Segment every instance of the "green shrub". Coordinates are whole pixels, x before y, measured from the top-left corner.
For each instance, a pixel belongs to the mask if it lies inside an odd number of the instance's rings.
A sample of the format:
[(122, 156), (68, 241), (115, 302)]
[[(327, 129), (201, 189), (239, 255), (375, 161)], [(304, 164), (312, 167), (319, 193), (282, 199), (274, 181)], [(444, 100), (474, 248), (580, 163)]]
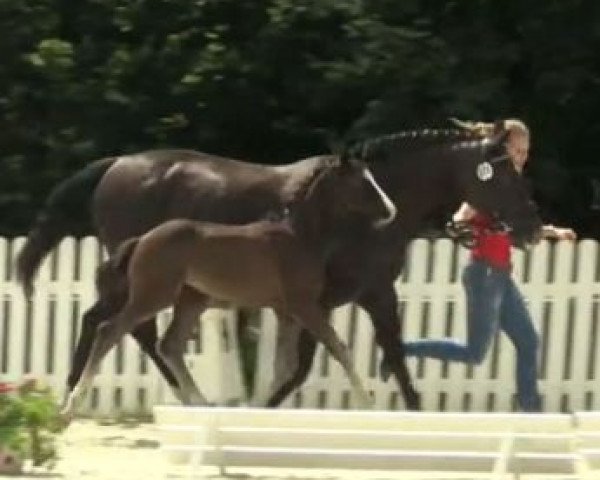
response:
[(57, 456), (55, 437), (64, 429), (65, 423), (61, 420), (57, 403), (50, 389), (36, 381), (29, 379), (17, 385), (0, 382), (0, 450), (8, 450), (13, 452), (22, 459), (30, 459), (34, 466), (52, 465)]

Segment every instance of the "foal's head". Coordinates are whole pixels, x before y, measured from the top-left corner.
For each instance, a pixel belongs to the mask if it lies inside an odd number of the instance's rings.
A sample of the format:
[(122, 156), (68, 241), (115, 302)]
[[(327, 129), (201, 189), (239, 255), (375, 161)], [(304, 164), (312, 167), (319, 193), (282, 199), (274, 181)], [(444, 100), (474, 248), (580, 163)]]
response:
[(346, 154), (330, 159), (322, 169), (316, 173), (314, 179), (309, 183), (304, 200), (307, 204), (315, 206), (321, 215), (326, 217), (329, 221), (333, 220), (366, 219), (372, 222), (374, 228), (379, 229), (384, 227), (392, 222), (396, 216), (397, 211), (394, 204), (376, 181), (365, 163), (355, 159)]

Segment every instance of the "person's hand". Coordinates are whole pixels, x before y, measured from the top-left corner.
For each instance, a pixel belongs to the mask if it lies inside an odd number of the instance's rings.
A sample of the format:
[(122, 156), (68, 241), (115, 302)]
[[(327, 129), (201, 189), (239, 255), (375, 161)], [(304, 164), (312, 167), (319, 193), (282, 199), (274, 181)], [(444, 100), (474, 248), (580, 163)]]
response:
[(574, 241), (577, 239), (577, 235), (575, 231), (573, 229), (569, 228), (563, 228), (555, 227), (554, 231), (555, 235), (558, 240), (567, 240)]
[(445, 225), (446, 232), (450, 238), (456, 241), (465, 247), (469, 249), (474, 247), (476, 242), (475, 241), (471, 225), (467, 222), (450, 221)]
[(553, 225), (545, 225), (542, 229), (542, 237), (545, 238), (561, 240), (568, 240), (573, 241), (577, 239), (577, 235), (573, 229), (567, 228), (557, 227)]

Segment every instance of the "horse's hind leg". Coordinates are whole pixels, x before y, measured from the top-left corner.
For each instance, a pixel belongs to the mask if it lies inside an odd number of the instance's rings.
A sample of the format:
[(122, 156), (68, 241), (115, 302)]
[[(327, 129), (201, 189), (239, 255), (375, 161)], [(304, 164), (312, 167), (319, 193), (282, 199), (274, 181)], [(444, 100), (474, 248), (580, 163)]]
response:
[(277, 339), (275, 355), (273, 366), (274, 376), (269, 390), (267, 399), (261, 398), (257, 398), (253, 399), (253, 405), (258, 406), (262, 406), (272, 399), (272, 395), (278, 392), (291, 381), (294, 375), (298, 371), (299, 365), (299, 356), (297, 350), (298, 341), (302, 328), (297, 321), (280, 311), (275, 311), (278, 321), (276, 326), (277, 330)]
[(348, 350), (338, 336), (334, 329), (329, 322), (327, 311), (321, 308), (317, 305), (304, 304), (301, 309), (297, 309), (292, 312), (294, 317), (314, 335), (316, 339), (322, 342), (329, 352), (343, 367), (350, 381), (353, 390), (361, 407), (368, 408), (372, 406), (372, 401), (361, 380), (356, 372)]
[(206, 308), (208, 298), (189, 287), (184, 287), (181, 292), (175, 304), (173, 318), (162, 339), (157, 343), (156, 350), (165, 363), (172, 371), (181, 387), (180, 391), (182, 404), (190, 405), (206, 405), (208, 402), (197, 387), (184, 361), (185, 346), (198, 322), (199, 317)]

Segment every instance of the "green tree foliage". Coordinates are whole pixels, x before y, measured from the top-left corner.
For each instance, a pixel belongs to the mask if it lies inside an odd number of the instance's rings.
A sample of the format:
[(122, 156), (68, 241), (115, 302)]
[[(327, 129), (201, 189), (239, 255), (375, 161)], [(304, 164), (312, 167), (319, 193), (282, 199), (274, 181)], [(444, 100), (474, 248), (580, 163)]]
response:
[(569, 186), (571, 166), (588, 170), (597, 164), (600, 122), (595, 118), (599, 101), (600, 6), (592, 0), (532, 1), (454, 0), (263, 0), (0, 0), (0, 118), (0, 234), (23, 234), (53, 184), (91, 160), (104, 156), (164, 146), (185, 147), (267, 163), (287, 162), (303, 156), (326, 152), (343, 140), (421, 126), (443, 125), (448, 116), (490, 120), (511, 115), (524, 118), (534, 131), (533, 174), (540, 195), (549, 201), (558, 217), (565, 217), (590, 199), (576, 196)]

